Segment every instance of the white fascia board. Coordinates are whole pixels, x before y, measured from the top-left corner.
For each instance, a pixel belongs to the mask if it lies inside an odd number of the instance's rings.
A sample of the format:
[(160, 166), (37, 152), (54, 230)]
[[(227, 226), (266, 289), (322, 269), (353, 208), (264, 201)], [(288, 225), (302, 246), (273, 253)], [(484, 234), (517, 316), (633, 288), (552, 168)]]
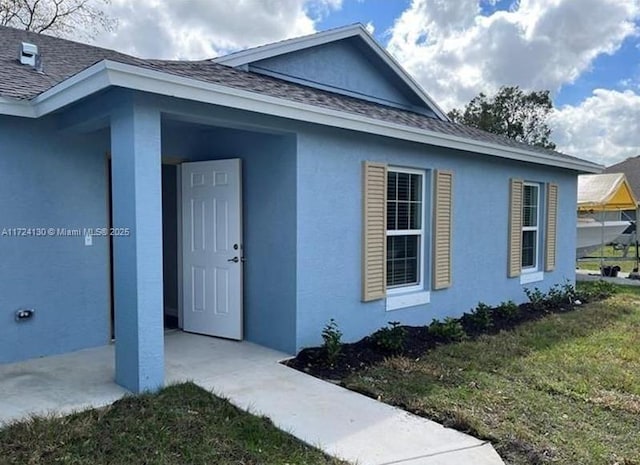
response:
[(74, 102), (82, 98), (109, 87), (111, 84), (108, 73), (108, 63), (106, 60), (97, 63), (65, 80), (59, 84), (41, 94), (32, 100), (36, 113), (36, 117), (40, 117)]
[(149, 92), (213, 104), (291, 119), (422, 143), (528, 162), (571, 169), (586, 172), (601, 172), (602, 166), (584, 160), (562, 159), (554, 156), (513, 147), (508, 147), (379, 120), (356, 114), (349, 113), (274, 97), (254, 92), (233, 88), (115, 62), (107, 62), (113, 85)]
[(301, 50), (356, 36), (360, 37), (410, 89), (418, 95), (422, 101), (434, 111), (439, 118), (449, 122), (448, 116), (439, 106), (396, 60), (380, 45), (360, 23), (356, 24), (321, 32), (308, 36), (288, 40), (234, 53), (213, 59), (214, 62), (232, 67), (242, 66), (250, 63)]
[(33, 118), (36, 117), (35, 110), (33, 106), (29, 100), (12, 99), (3, 97), (0, 97), (0, 115), (4, 115)]
[(240, 51), (214, 58), (211, 61), (232, 67), (244, 65), (249, 63), (300, 50), (359, 35), (362, 27), (359, 23), (337, 28), (301, 37), (298, 37)]
[(98, 63), (33, 99), (34, 117), (42, 116), (107, 87), (113, 86), (238, 109), (300, 121), (388, 137), (504, 158), (591, 173), (601, 172), (602, 166), (587, 161), (559, 158), (549, 155), (436, 132), (378, 120), (360, 115), (302, 103), (248, 91), (112, 61), (106, 60)]

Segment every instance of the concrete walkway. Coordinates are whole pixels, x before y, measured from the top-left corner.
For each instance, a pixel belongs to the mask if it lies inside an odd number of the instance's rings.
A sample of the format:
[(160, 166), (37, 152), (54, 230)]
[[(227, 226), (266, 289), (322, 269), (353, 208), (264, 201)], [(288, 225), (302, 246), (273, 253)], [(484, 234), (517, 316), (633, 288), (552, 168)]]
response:
[[(360, 465), (452, 465), (456, 464), (497, 465), (504, 464), (490, 444), (366, 397), (296, 371), (277, 363), (287, 355), (246, 342), (235, 342), (178, 332), (166, 334), (165, 345), (167, 383), (192, 380), (204, 388), (228, 399), (240, 408), (269, 417), (278, 427), (330, 454)], [(65, 413), (78, 409), (109, 404), (126, 393), (113, 382), (113, 345), (14, 364), (0, 366), (0, 424), (32, 414), (50, 412)]]

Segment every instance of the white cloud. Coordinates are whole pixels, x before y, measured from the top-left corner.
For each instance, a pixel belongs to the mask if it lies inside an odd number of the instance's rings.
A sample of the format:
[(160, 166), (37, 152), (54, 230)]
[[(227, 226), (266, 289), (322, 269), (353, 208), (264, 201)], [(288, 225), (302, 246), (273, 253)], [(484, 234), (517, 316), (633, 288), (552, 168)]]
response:
[[(494, 0), (413, 0), (410, 6), (396, 21), (390, 31), (389, 50), (445, 109), (462, 106), (480, 92), (493, 93), (502, 85), (517, 85), (527, 90), (550, 90), (554, 96), (564, 85), (569, 85), (589, 69), (597, 55), (615, 53), (625, 39), (638, 34), (638, 27), (635, 23), (640, 17), (640, 0), (516, 0), (508, 11), (497, 11), (489, 15), (482, 15), (480, 2), (490, 3)], [(592, 96), (580, 104), (558, 110), (553, 118), (554, 138), (562, 151), (608, 164), (626, 156), (639, 154), (640, 112), (637, 93), (596, 90)], [(618, 84), (627, 84), (627, 89), (638, 89), (636, 78)]]
[(565, 106), (556, 110), (550, 121), (553, 132), (553, 138), (561, 151), (592, 160), (605, 165), (610, 165), (631, 156), (640, 155), (640, 94), (628, 90), (621, 92), (614, 90), (596, 89), (591, 96), (578, 105), (574, 106)]
[(372, 21), (369, 21), (365, 26), (366, 30), (370, 33), (369, 34), (373, 35), (375, 31), (375, 27)]
[(95, 38), (95, 44), (145, 58), (188, 59), (200, 59), (209, 58), (228, 51), (250, 47), (315, 32), (315, 22), (330, 12), (341, 8), (342, 0), (217, 0), (213, 2), (209, 0), (114, 0), (106, 11), (109, 15), (118, 19), (118, 27), (115, 32), (101, 34)]
[(482, 15), (479, 0), (413, 0), (412, 4), (396, 21), (392, 29), (388, 49), (446, 109), (464, 104), (481, 91), (492, 92), (502, 85), (518, 85), (526, 89), (548, 89), (555, 93), (562, 85), (571, 83), (590, 67), (594, 58), (603, 53), (614, 53), (624, 39), (638, 32), (634, 22), (640, 15), (640, 0), (523, 0), (516, 2), (509, 11), (497, 11), (487, 17)]

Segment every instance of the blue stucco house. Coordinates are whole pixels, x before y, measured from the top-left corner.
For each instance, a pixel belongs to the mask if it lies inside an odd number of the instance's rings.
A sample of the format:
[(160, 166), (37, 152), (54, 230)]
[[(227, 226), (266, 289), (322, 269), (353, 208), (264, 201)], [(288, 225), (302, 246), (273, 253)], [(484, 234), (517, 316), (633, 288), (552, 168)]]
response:
[(356, 340), (394, 320), (415, 326), (464, 312), (481, 301), (494, 305), (505, 300), (524, 301), (523, 287), (534, 284), (542, 289), (574, 279), (577, 174), (599, 172), (599, 165), (555, 152), (539, 149), (450, 122), (442, 110), (359, 24), (251, 49), (215, 59), (191, 62), (144, 59), (69, 41), (0, 26), (0, 364), (103, 345), (115, 340), (116, 381), (132, 391), (157, 388), (164, 381), (163, 338), (165, 322), (173, 321), (184, 331), (250, 341), (290, 353), (321, 343), (321, 328), (334, 317), (348, 342)]

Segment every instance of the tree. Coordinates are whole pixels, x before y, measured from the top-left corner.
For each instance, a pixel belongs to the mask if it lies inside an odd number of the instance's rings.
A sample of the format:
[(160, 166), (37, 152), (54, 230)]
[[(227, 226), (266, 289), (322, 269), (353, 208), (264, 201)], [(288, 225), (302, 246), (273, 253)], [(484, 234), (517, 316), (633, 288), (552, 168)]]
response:
[(501, 87), (493, 97), (489, 97), (485, 94), (481, 93), (470, 101), (463, 110), (453, 109), (448, 115), (452, 121), (457, 122), (498, 134), (535, 146), (551, 149), (555, 149), (555, 145), (549, 138), (551, 131), (547, 124), (547, 119), (553, 108), (553, 104), (550, 98), (549, 91), (532, 91), (528, 93), (523, 92), (518, 86), (511, 87)]
[(30, 31), (60, 36), (70, 35), (72, 33), (93, 37), (101, 30), (111, 30), (116, 26), (116, 21), (108, 16), (101, 7), (109, 4), (111, 0), (0, 0), (0, 25), (13, 27)]

